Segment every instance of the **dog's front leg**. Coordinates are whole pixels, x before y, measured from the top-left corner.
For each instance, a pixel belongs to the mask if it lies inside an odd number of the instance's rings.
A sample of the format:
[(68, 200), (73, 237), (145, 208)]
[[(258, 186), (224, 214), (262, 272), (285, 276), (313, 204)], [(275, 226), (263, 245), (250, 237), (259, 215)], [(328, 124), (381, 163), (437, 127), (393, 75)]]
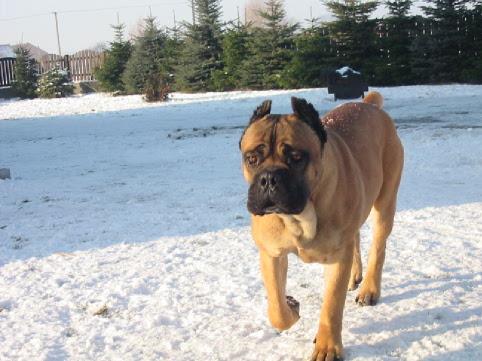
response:
[(288, 263), (287, 255), (276, 257), (272, 257), (260, 250), (261, 269), (264, 283), (267, 292), (268, 304), (268, 313), (269, 319), (273, 327), (279, 330), (286, 330), (299, 320), (299, 303), (293, 298), (285, 294)]
[(321, 311), (319, 328), (315, 340), (315, 348), (311, 358), (312, 361), (343, 360), (343, 349), (341, 336), (343, 312), (347, 291), (347, 287), (350, 275), (353, 257), (353, 244), (349, 243), (341, 250), (339, 256), (334, 263), (325, 266), (325, 292)]

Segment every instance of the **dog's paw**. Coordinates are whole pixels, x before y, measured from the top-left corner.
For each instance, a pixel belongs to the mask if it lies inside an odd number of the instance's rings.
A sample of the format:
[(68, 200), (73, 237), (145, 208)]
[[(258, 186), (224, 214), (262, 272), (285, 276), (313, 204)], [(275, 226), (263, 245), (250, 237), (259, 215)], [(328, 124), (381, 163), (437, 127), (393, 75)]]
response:
[(311, 356), (310, 361), (343, 361), (343, 347), (341, 342), (335, 342), (332, 338), (328, 337), (324, 337), (318, 334), (314, 340), (315, 346), (314, 350)]
[(278, 308), (268, 308), (268, 314), (271, 325), (275, 328), (280, 331), (286, 330), (293, 326), (300, 318), (299, 314), (300, 306), (299, 302), (291, 296), (286, 296), (286, 306), (283, 306), (281, 310)]
[(286, 300), (288, 305), (292, 311), (294, 311), (298, 316), (299, 318), (300, 304), (294, 297), (290, 296), (286, 296)]
[(362, 281), (362, 279), (363, 279), (361, 275), (353, 274), (352, 274), (349, 281), (348, 288), (349, 291), (352, 291), (358, 288), (358, 287)]
[(380, 290), (375, 287), (371, 287), (363, 284), (355, 300), (358, 305), (363, 306), (372, 306), (376, 305), (380, 297)]

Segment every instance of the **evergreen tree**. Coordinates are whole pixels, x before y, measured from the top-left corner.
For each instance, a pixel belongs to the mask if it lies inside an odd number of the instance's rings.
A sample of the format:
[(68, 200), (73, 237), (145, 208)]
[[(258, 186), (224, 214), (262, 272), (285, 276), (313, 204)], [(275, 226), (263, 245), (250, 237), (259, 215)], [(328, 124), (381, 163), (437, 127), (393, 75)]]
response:
[(222, 46), (221, 9), (220, 0), (194, 0), (194, 10), (196, 23), (190, 24), (185, 24), (186, 29), (183, 49), (181, 50), (180, 55), (179, 64), (176, 69), (176, 84), (177, 88), (187, 91), (205, 91), (214, 89), (213, 80), (213, 74), (218, 70), (222, 68)]
[(132, 51), (132, 44), (128, 41), (123, 40), (124, 27), (123, 23), (118, 25), (113, 25), (112, 27), (115, 33), (115, 37), (114, 41), (110, 43), (110, 48), (105, 53), (105, 58), (101, 67), (95, 70), (94, 75), (99, 82), (103, 90), (110, 91), (124, 91), (125, 87), (122, 78), (123, 73)]
[(213, 74), (213, 84), (216, 90), (230, 90), (234, 89), (240, 85), (241, 74), (240, 71), (241, 66), (247, 57), (247, 47), (250, 35), (247, 25), (237, 24), (227, 29), (223, 37), (222, 44), (222, 60), (224, 67)]
[(15, 80), (12, 87), (16, 95), (22, 98), (34, 98), (38, 95), (36, 93), (37, 87), (37, 78), (38, 78), (35, 60), (31, 56), (30, 51), (26, 48), (22, 47), (18, 47), (15, 51), (16, 56), (15, 69)]
[(474, 44), (473, 48), (474, 50), (472, 58), (472, 65), (474, 69), (474, 79), (478, 84), (482, 83), (482, 0), (475, 1), (475, 6), (473, 12), (474, 25), (473, 28), (473, 44)]
[(285, 12), (282, 0), (267, 0), (265, 3), (265, 9), (259, 13), (262, 20), (263, 26), (259, 28), (255, 28), (252, 33), (251, 40), (248, 45), (248, 55), (242, 66), (241, 81), (242, 86), (250, 88), (262, 88), (266, 89), (279, 88), (283, 86), (282, 74), (289, 63), (293, 52), (293, 43), (294, 33), (298, 25), (290, 25), (286, 23)]
[(482, 0), (474, 0), (472, 4), (473, 8), (467, 11), (466, 16), (464, 17), (467, 23), (466, 44), (467, 65), (462, 72), (462, 81), (474, 83), (482, 83)]
[(267, 88), (265, 78), (267, 75), (265, 57), (268, 53), (263, 53), (262, 49), (267, 48), (266, 44), (260, 39), (263, 39), (265, 35), (261, 28), (251, 28), (249, 40), (247, 44), (247, 55), (241, 64), (239, 71), (239, 87), (243, 89), (262, 89)]
[(166, 54), (166, 44), (168, 40), (167, 34), (156, 26), (155, 17), (147, 17), (145, 21), (143, 32), (136, 40), (132, 54), (128, 61), (124, 72), (122, 76), (122, 80), (128, 93), (148, 93), (146, 99), (149, 100), (156, 100), (155, 97), (159, 94), (159, 100), (163, 100), (160, 94), (164, 94), (169, 85), (170, 77), (169, 60)]
[(385, 0), (385, 4), (388, 9), (390, 16), (396, 18), (404, 18), (408, 17), (408, 13), (413, 3), (413, 0)]
[(56, 67), (41, 75), (38, 85), (38, 93), (40, 97), (45, 98), (59, 98), (68, 96), (73, 94), (73, 86), (69, 78), (69, 74), (66, 70)]
[(431, 53), (433, 52), (434, 44), (431, 37), (433, 23), (422, 16), (419, 15), (414, 17), (413, 21), (417, 26), (415, 27), (414, 34), (410, 48), (411, 55), (410, 68), (414, 82), (414, 83), (419, 84), (430, 82), (432, 78), (432, 66)]
[(174, 27), (168, 29), (167, 33), (167, 37), (164, 46), (164, 51), (166, 62), (166, 66), (169, 71), (169, 76), (172, 77), (174, 76), (175, 70), (179, 60), (180, 52), (183, 47), (183, 40), (181, 36), (181, 28), (178, 24)]
[(467, 59), (466, 49), (464, 49), (465, 35), (465, 29), (460, 29), (462, 20), (466, 12), (466, 5), (471, 0), (426, 0), (431, 6), (423, 6), (422, 9), (429, 19), (433, 21), (435, 26), (431, 39), (432, 44), (429, 47), (429, 52), (432, 76), (431, 81), (436, 82), (440, 82), (459, 81), (463, 68), (468, 66)]
[(389, 85), (404, 84), (409, 84), (412, 80), (412, 76), (410, 68), (411, 60), (411, 49), (412, 39), (410, 34), (413, 33), (413, 19), (408, 13), (413, 2), (412, 0), (387, 0), (385, 3), (389, 11), (389, 16), (383, 21), (386, 31), (385, 36), (380, 39), (381, 44), (380, 48), (384, 50), (384, 61), (379, 68), (383, 70), (377, 74), (378, 83)]
[(348, 65), (358, 70), (362, 70), (369, 76), (373, 75), (379, 57), (378, 50), (376, 46), (375, 29), (376, 24), (374, 20), (369, 19), (371, 15), (379, 5), (378, 1), (344, 0), (324, 1), (336, 20), (329, 23), (330, 35), (335, 44), (338, 55), (339, 66)]
[(334, 59), (335, 55), (332, 51), (328, 35), (328, 31), (323, 27), (312, 26), (308, 29), (295, 36), (295, 48), (293, 56), (283, 75), (282, 80), (283, 87), (288, 88), (313, 87), (320, 87), (326, 85), (327, 72), (335, 66)]

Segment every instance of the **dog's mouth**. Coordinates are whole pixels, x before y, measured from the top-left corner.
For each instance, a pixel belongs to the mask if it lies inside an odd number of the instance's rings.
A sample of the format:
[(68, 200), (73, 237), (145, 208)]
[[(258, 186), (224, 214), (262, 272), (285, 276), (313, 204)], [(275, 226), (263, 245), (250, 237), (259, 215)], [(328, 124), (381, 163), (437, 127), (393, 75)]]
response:
[(280, 213), (282, 212), (281, 207), (272, 200), (271, 199), (267, 199), (262, 205), (254, 206), (253, 207), (253, 203), (248, 202), (248, 208), (250, 212), (256, 215), (260, 216), (268, 214)]
[(273, 201), (269, 200), (263, 209), (262, 212), (265, 214), (282, 213), (282, 209), (276, 204)]
[(261, 216), (271, 214), (291, 214), (295, 215), (300, 213), (303, 211), (303, 207), (288, 207), (281, 204), (277, 203), (270, 199), (269, 199), (264, 202), (263, 207), (250, 207), (250, 205), (248, 202), (248, 208), (250, 212), (256, 215)]

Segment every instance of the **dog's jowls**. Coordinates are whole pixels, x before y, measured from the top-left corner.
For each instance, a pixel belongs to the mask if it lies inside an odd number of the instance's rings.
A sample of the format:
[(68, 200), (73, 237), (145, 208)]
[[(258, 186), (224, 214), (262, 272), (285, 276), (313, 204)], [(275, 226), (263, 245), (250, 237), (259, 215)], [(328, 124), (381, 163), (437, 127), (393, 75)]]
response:
[(392, 229), (398, 188), (403, 166), (403, 149), (392, 120), (382, 109), (383, 99), (377, 92), (370, 92), (362, 103), (348, 103), (336, 108), (320, 119), (314, 107), (303, 99), (292, 98), (292, 114), (270, 115), (271, 101), (266, 101), (256, 109), (240, 141), (243, 163), (243, 174), (249, 184), (248, 209), (252, 215), (252, 234), (260, 253), (261, 271), (268, 298), (268, 316), (272, 325), (279, 330), (289, 329), (299, 318), (299, 303), (285, 292), (289, 253), (297, 254), (304, 262), (318, 262), (325, 265), (325, 292), (312, 360), (328, 360), (341, 359), (343, 355), (341, 332), (343, 311), (347, 290), (355, 289), (362, 280), (359, 230), (371, 212), (373, 219), (373, 238), (366, 273), (355, 301), (362, 305), (375, 305), (380, 297), (382, 272), (385, 255), (386, 240)]

